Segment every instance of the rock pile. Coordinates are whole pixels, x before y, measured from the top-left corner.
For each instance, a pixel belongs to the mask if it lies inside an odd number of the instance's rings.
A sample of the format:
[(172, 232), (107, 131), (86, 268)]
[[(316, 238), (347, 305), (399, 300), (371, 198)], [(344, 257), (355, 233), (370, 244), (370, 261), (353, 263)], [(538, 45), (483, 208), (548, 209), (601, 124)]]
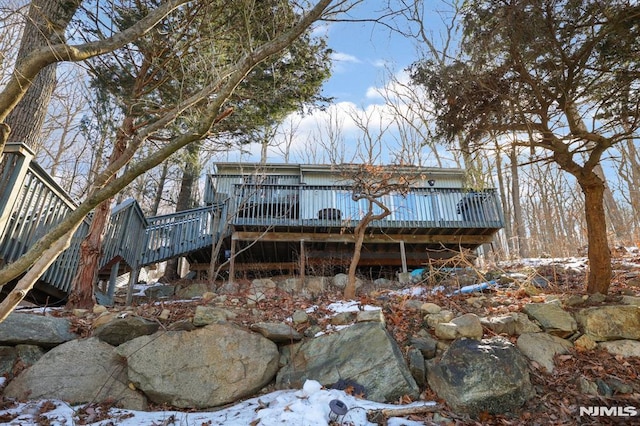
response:
[[(4, 391), (4, 397), (21, 399), (50, 398), (66, 400), (73, 404), (101, 401), (115, 401), (124, 408), (143, 410), (149, 402), (177, 407), (202, 409), (224, 405), (257, 393), (267, 386), (279, 388), (298, 388), (309, 378), (327, 387), (347, 386), (371, 400), (395, 402), (404, 397), (419, 398), (422, 391), (428, 388), (457, 412), (477, 416), (481, 413), (506, 413), (516, 411), (536, 393), (530, 379), (531, 363), (551, 374), (555, 369), (554, 357), (575, 350), (585, 351), (603, 349), (622, 357), (640, 356), (640, 309), (637, 298), (622, 299), (620, 304), (579, 307), (589, 299), (546, 297), (525, 305), (522, 312), (501, 313), (482, 317), (472, 313), (455, 313), (436, 304), (415, 298), (405, 304), (406, 308), (418, 311), (423, 319), (423, 328), (407, 338), (401, 347), (386, 329), (383, 308), (369, 308), (337, 315), (330, 320), (332, 332), (317, 327), (309, 310), (291, 309), (286, 320), (243, 323), (241, 312), (223, 305), (230, 295), (211, 295), (199, 300), (189, 321), (169, 324), (138, 317), (130, 313), (101, 310), (93, 316), (93, 335), (83, 339), (73, 333), (71, 319), (25, 313), (12, 313), (0, 326), (0, 372), (10, 379)], [(245, 309), (254, 309), (257, 294), (268, 296), (277, 286), (270, 279), (252, 283)], [(599, 393), (603, 386), (577, 376), (584, 392)], [(631, 383), (610, 383), (619, 392), (639, 392)], [(309, 293), (320, 291), (330, 280), (316, 279)], [(486, 303), (475, 295), (467, 298), (469, 304)], [(288, 286), (299, 288), (301, 283), (288, 282)], [(168, 316), (163, 310), (158, 317)]]

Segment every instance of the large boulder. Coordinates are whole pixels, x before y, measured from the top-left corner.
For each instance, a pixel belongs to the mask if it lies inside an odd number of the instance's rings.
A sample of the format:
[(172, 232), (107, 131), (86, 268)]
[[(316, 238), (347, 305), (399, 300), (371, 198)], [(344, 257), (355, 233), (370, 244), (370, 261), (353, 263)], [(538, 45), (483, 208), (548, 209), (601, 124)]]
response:
[(116, 401), (119, 406), (129, 409), (143, 410), (148, 406), (144, 397), (128, 387), (126, 368), (121, 359), (115, 352), (114, 347), (96, 338), (82, 340), (74, 340), (58, 346), (46, 353), (34, 364), (20, 374), (8, 384), (3, 396), (20, 399), (61, 399), (73, 405), (92, 402)]
[(77, 338), (78, 336), (70, 331), (70, 322), (66, 319), (47, 316), (12, 312), (4, 321), (0, 323), (0, 345), (4, 345), (11, 346), (21, 344), (34, 345), (49, 348)]
[(531, 360), (536, 362), (545, 368), (549, 373), (553, 373), (555, 366), (553, 357), (557, 354), (566, 354), (574, 346), (571, 342), (561, 338), (545, 333), (525, 333), (520, 335), (517, 341), (517, 346), (520, 351)]
[(324, 385), (329, 385), (346, 380), (355, 382), (362, 386), (368, 399), (376, 401), (394, 401), (405, 394), (415, 398), (419, 396), (419, 389), (409, 370), (397, 345), (381, 323), (371, 322), (359, 323), (333, 334), (323, 335), (306, 342), (290, 345), (283, 349), (289, 362), (278, 372), (276, 383), (279, 388), (301, 387), (307, 379), (317, 380)]
[(640, 340), (640, 307), (631, 305), (620, 305), (618, 306), (607, 306), (587, 308), (580, 310), (576, 316), (577, 320), (583, 328), (584, 333), (590, 337), (595, 341), (604, 341), (624, 339)]
[(459, 339), (454, 341), (443, 354), (440, 360), (434, 362), (428, 368), (427, 380), (430, 388), (454, 410), (475, 415), (484, 412), (494, 414), (511, 412), (519, 408), (535, 394), (530, 380), (527, 359), (507, 340), (501, 337), (479, 340), (472, 339)]
[(130, 315), (123, 318), (115, 318), (95, 329), (92, 335), (111, 345), (116, 346), (140, 336), (152, 334), (159, 330), (159, 323), (136, 316)]
[(276, 344), (260, 335), (242, 329), (230, 324), (211, 324), (190, 332), (182, 331), (159, 332), (150, 336), (143, 336), (120, 345), (117, 349), (118, 353), (127, 358), (128, 374), (129, 380), (145, 393), (150, 400), (156, 403), (185, 408), (204, 408), (217, 406), (232, 402), (254, 393), (270, 382), (276, 374), (279, 362), (279, 354)]
[(545, 332), (563, 338), (567, 337), (573, 334), (577, 331), (577, 324), (575, 319), (566, 311), (562, 307), (560, 301), (556, 300), (544, 303), (529, 303), (524, 306), (524, 312), (539, 322)]

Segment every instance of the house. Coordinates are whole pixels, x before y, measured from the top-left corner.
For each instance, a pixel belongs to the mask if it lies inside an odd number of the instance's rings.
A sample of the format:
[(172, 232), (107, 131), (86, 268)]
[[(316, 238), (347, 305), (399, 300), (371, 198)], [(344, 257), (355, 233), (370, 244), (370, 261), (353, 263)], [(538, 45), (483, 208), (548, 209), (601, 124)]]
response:
[[(146, 217), (135, 200), (128, 200), (113, 208), (105, 235), (98, 275), (101, 283), (97, 293), (101, 303), (112, 303), (117, 277), (130, 272), (129, 289), (137, 281), (140, 268), (178, 257), (185, 257), (194, 271), (208, 271), (212, 263), (224, 266), (231, 278), (240, 273), (253, 273), (265, 270), (280, 270), (317, 273), (327, 273), (345, 267), (350, 261), (354, 246), (354, 229), (369, 206), (364, 200), (353, 201), (355, 165), (330, 166), (320, 165), (218, 163), (214, 172), (206, 177), (203, 207), (161, 216)], [(464, 249), (473, 249), (492, 240), (493, 235), (504, 225), (497, 193), (493, 190), (471, 191), (464, 189), (464, 172), (458, 169), (420, 168), (407, 166), (394, 170), (410, 183), (408, 190), (388, 193), (379, 199), (391, 212), (385, 219), (372, 222), (367, 229), (359, 267), (383, 271), (421, 267), (431, 259), (448, 257)], [(14, 262), (22, 256), (52, 228), (75, 210), (76, 204), (33, 159), (33, 152), (22, 144), (12, 143), (6, 145), (0, 164), (0, 267)], [(71, 244), (42, 275), (31, 294), (31, 298), (41, 303), (53, 304), (64, 301), (72, 287), (79, 260), (79, 245), (88, 231), (90, 219), (85, 219), (73, 236)], [(17, 279), (0, 289), (5, 295)]]
[[(354, 246), (354, 229), (369, 207), (366, 200), (353, 201), (353, 175), (360, 172), (358, 165), (338, 165), (217, 163), (214, 173), (207, 176), (204, 200), (207, 204), (224, 204), (227, 210), (225, 240), (218, 258), (218, 263), (230, 258), (230, 273), (233, 277), (238, 271), (254, 271), (262, 269), (311, 270), (324, 273), (349, 265)], [(373, 222), (367, 231), (359, 264), (362, 268), (391, 269), (422, 267), (431, 259), (449, 257), (464, 249), (474, 249), (482, 244), (491, 242), (494, 234), (504, 225), (498, 197), (495, 190), (470, 191), (464, 188), (464, 170), (405, 166), (394, 167), (392, 172), (407, 179), (408, 191), (387, 193), (379, 199), (392, 212), (386, 218)], [(207, 268), (210, 257), (200, 268), (197, 259), (191, 258), (193, 269)]]

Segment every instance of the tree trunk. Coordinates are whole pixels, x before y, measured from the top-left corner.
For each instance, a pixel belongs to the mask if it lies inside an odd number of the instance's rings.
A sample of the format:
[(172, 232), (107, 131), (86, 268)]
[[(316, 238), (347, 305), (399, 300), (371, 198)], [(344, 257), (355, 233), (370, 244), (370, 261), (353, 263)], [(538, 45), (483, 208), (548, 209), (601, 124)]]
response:
[[(176, 212), (187, 210), (194, 207), (194, 193), (200, 173), (199, 151), (201, 143), (194, 143), (186, 147), (186, 155), (178, 198), (176, 204)], [(178, 269), (178, 258), (177, 257), (167, 261), (164, 274), (164, 281), (171, 281), (179, 279), (180, 275)]]
[(588, 254), (589, 268), (587, 286), (587, 293), (592, 294), (596, 293), (607, 294), (610, 285), (612, 272), (611, 259), (611, 253), (608, 245), (607, 230), (605, 218), (604, 198), (605, 184), (595, 173), (591, 172), (589, 176), (579, 178), (578, 182), (585, 196), (585, 215), (587, 227), (588, 241)]
[(151, 210), (151, 216), (157, 216), (160, 204), (162, 201), (164, 189), (168, 174), (169, 164), (166, 160), (162, 166), (161, 174), (158, 183)]
[[(94, 286), (97, 280), (98, 268), (101, 255), (103, 239), (111, 208), (113, 196), (97, 205), (88, 233), (80, 245), (80, 260), (77, 272), (73, 282), (75, 283), (66, 305), (70, 309), (79, 308), (86, 309), (91, 308), (95, 305)], [(122, 127), (118, 133), (109, 162), (109, 166), (117, 161), (122, 155), (126, 147), (128, 138), (133, 132), (133, 117), (125, 117)], [(106, 181), (107, 185), (114, 177)]]
[[(37, 76), (24, 96), (7, 117), (5, 122), (12, 128), (7, 141), (24, 143), (37, 152), (41, 142), (40, 134), (46, 115), (51, 96), (56, 85), (56, 63), (44, 68)], [(65, 30), (81, 1), (77, 0), (66, 2), (54, 0), (33, 0), (30, 5), (28, 16), (17, 57), (17, 64), (21, 63), (28, 54), (37, 49), (63, 42)]]
[(344, 298), (347, 300), (355, 299), (356, 293), (356, 284), (357, 282), (356, 277), (357, 267), (360, 260), (362, 248), (367, 226), (371, 222), (372, 218), (371, 213), (367, 213), (354, 229), (355, 243), (354, 251), (348, 271), (348, 280), (344, 290)]
[(515, 233), (517, 240), (517, 245), (518, 253), (521, 258), (527, 257), (529, 254), (528, 244), (527, 240), (520, 196), (519, 174), (516, 148), (514, 145), (510, 153), (512, 179), (511, 186), (511, 194), (513, 206), (513, 219), (515, 227)]

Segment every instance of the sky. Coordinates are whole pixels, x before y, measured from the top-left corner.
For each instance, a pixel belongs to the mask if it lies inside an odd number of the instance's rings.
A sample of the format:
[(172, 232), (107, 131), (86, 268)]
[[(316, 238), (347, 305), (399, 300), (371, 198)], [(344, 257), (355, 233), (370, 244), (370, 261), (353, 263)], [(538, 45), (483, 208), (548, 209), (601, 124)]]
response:
[[(327, 37), (329, 48), (333, 50), (331, 76), (322, 87), (322, 95), (334, 99), (327, 112), (317, 111), (302, 118), (295, 114), (291, 116), (291, 121), (282, 127), (286, 129), (296, 126), (293, 154), (290, 162), (312, 162), (300, 157), (307, 149), (319, 127), (323, 127), (330, 114), (336, 114), (342, 118), (346, 145), (353, 145), (356, 131), (355, 125), (347, 116), (355, 111), (361, 117), (367, 117), (377, 124), (384, 110), (384, 101), (378, 92), (388, 83), (390, 73), (406, 79), (405, 69), (417, 59), (415, 41), (402, 36), (379, 23), (367, 22), (327, 22), (317, 27), (314, 33)], [(377, 2), (366, 1), (349, 15), (355, 19), (376, 16)], [(254, 147), (251, 151), (252, 155), (238, 158), (237, 153), (228, 154), (222, 161), (259, 161), (259, 147)], [(271, 150), (269, 162), (284, 162), (281, 151)]]

